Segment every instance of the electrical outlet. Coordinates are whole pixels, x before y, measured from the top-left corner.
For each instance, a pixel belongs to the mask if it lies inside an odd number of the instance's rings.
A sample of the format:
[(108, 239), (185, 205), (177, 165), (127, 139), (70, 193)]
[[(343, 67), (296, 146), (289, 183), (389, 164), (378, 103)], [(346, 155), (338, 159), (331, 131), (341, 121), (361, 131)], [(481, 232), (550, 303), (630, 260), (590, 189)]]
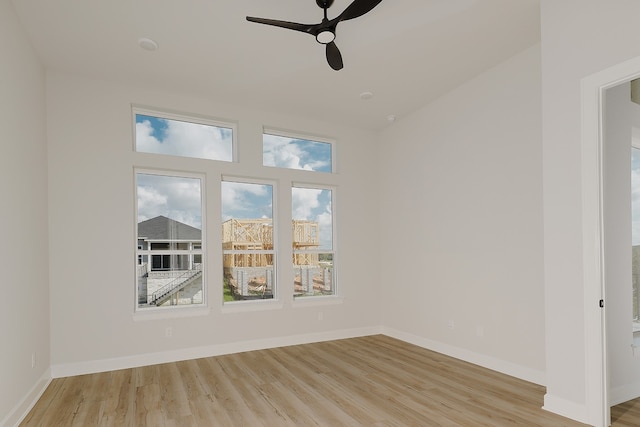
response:
[(449, 329), (453, 329), (455, 328), (455, 324), (454, 320), (449, 320), (448, 323), (448, 327)]
[(172, 337), (173, 331), (172, 332), (172, 327), (166, 327), (165, 332), (165, 337), (169, 338)]
[(318, 312), (318, 320), (321, 321), (324, 319), (323, 312)]

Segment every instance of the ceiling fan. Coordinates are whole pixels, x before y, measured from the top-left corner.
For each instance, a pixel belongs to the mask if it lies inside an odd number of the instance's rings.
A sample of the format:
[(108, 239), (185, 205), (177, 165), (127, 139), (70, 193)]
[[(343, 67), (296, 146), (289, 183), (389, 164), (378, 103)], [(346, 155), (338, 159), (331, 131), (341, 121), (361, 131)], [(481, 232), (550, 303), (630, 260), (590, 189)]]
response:
[(379, 4), (383, 0), (355, 0), (339, 15), (329, 21), (327, 14), (327, 9), (332, 6), (335, 0), (316, 0), (317, 5), (324, 10), (324, 17), (320, 23), (316, 24), (302, 24), (293, 22), (261, 18), (247, 16), (246, 19), (251, 22), (259, 23), (293, 30), (307, 33), (313, 35), (316, 39), (318, 43), (326, 45), (326, 57), (329, 65), (336, 71), (343, 68), (343, 63), (342, 56), (334, 41), (336, 36), (336, 28), (339, 22), (357, 18), (367, 13)]

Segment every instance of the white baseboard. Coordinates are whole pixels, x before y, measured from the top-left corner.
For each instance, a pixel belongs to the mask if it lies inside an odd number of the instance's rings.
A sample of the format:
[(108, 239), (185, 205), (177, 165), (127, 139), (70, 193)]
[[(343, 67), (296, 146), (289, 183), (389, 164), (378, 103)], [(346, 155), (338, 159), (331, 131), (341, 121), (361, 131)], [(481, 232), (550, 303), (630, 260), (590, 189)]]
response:
[(5, 418), (4, 420), (0, 421), (0, 427), (18, 426), (28, 414), (35, 404), (40, 398), (50, 383), (52, 378), (50, 369), (47, 369), (36, 383), (23, 398)]
[(53, 378), (57, 378), (116, 370), (165, 363), (271, 348), (371, 335), (382, 334), (434, 351), (537, 384), (545, 385), (545, 372), (535, 370), (460, 348), (386, 327), (368, 327), (366, 328), (332, 331), (318, 333), (245, 341), (143, 354), (109, 359), (103, 359), (65, 364), (52, 365), (51, 374)]
[(543, 409), (548, 411), (586, 424), (591, 425), (588, 419), (588, 410), (584, 404), (580, 404), (548, 394), (544, 395), (544, 404)]
[(545, 372), (536, 370), (468, 350), (408, 333), (386, 327), (381, 327), (381, 333), (424, 348), (471, 363), (530, 382), (540, 385), (546, 385), (546, 380)]
[[(309, 334), (270, 338), (151, 353), (114, 358), (53, 365), (43, 378), (3, 422), (0, 427), (17, 425), (21, 421), (45, 390), (51, 379), (159, 364), (257, 350), (372, 335), (382, 334), (443, 354), (537, 384), (545, 385), (545, 373), (447, 344), (386, 327), (366, 327)], [(545, 409), (576, 420), (584, 422), (586, 412), (583, 405), (563, 401), (547, 394), (545, 398)]]
[(199, 347), (165, 351), (156, 353), (151, 353), (114, 358), (63, 364), (52, 365), (51, 374), (53, 378), (58, 378), (131, 368), (214, 356), (279, 347), (363, 336), (381, 334), (379, 327), (368, 327), (364, 328), (332, 331), (317, 333), (237, 342)]
[[(382, 326), (381, 333), (424, 348), (443, 354), (499, 372), (539, 385), (546, 385), (546, 376), (544, 372), (535, 370), (467, 350), (400, 331)], [(584, 404), (580, 404), (546, 394), (544, 398), (544, 405), (541, 409), (590, 425), (588, 418), (588, 410)]]

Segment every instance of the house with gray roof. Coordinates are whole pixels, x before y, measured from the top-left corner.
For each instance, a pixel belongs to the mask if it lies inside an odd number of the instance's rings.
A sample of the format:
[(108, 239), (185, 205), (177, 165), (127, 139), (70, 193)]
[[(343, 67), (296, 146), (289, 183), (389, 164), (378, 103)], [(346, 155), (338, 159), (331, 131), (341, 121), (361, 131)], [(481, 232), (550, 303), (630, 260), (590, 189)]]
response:
[[(202, 249), (202, 230), (164, 216), (158, 216), (138, 223), (138, 251), (158, 251), (158, 254), (144, 255), (138, 255), (138, 264), (143, 265), (149, 263), (148, 270), (154, 271), (192, 270), (194, 263), (201, 264), (201, 254), (176, 254), (175, 251), (189, 251)], [(152, 262), (147, 261), (150, 255)]]

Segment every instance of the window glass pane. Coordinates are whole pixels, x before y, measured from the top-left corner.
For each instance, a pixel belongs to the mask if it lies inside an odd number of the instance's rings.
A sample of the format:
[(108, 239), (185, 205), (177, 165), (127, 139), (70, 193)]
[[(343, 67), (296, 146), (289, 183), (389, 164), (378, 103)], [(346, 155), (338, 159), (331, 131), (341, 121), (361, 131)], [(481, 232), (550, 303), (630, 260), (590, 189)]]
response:
[(230, 181), (222, 181), (222, 238), (223, 260), (224, 302), (273, 298), (275, 289), (275, 264), (273, 212), (273, 185)]
[(332, 197), (332, 190), (312, 188), (292, 187), (293, 251), (294, 281), (294, 296), (315, 296), (330, 295), (335, 294)]
[(263, 136), (263, 165), (284, 168), (324, 172), (332, 172), (332, 145), (331, 143), (274, 135), (265, 133)]
[(150, 115), (136, 114), (136, 126), (135, 131), (136, 151), (187, 157), (226, 161), (233, 161), (233, 129), (230, 128), (151, 116)]
[(201, 179), (197, 178), (136, 173), (137, 210), (137, 291), (139, 308), (176, 305), (203, 304), (202, 223)]
[(631, 151), (632, 166), (631, 171), (631, 186), (632, 194), (631, 198), (632, 210), (632, 275), (633, 297), (633, 321), (640, 321), (640, 297), (639, 293), (640, 283), (640, 149), (633, 147)]

